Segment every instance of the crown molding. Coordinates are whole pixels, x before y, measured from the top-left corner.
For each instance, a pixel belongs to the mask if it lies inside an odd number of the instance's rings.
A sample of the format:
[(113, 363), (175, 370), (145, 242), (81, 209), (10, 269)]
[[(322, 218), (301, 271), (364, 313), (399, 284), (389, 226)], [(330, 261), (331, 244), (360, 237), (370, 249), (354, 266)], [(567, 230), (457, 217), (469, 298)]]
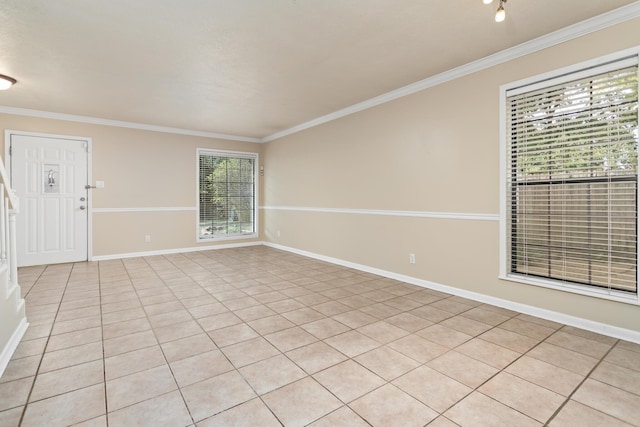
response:
[(107, 126), (133, 129), (151, 131), (174, 134), (219, 139), (257, 143), (263, 142), (258, 138), (207, 132), (178, 128), (147, 124), (90, 117), (21, 108), (4, 106), (0, 106), (0, 113), (49, 119), (75, 122)]
[(631, 4), (583, 21), (480, 59), (383, 94), (367, 100), (262, 138), (259, 142), (268, 142), (347, 116), (415, 93), (465, 76), (536, 52), (591, 33), (640, 17), (640, 1)]

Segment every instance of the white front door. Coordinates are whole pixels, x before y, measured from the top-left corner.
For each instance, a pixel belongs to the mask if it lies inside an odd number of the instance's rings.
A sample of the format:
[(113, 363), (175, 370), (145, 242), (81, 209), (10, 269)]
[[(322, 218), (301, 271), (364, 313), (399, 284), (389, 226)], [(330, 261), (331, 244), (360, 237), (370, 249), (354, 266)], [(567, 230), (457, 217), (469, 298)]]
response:
[(20, 206), (16, 221), (17, 249), (17, 261), (19, 266), (25, 266), (82, 261), (88, 260), (88, 215), (87, 190), (85, 186), (88, 182), (88, 141), (62, 137), (33, 135), (10, 132), (11, 184), (19, 199)]

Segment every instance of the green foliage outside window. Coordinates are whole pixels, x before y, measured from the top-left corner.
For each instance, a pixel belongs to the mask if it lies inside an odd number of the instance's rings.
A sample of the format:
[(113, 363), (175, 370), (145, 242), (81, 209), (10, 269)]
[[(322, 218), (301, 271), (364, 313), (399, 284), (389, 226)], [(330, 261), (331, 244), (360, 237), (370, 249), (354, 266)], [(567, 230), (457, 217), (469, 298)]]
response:
[(636, 274), (637, 264), (637, 180), (638, 158), (638, 80), (636, 66), (509, 97), (509, 176), (511, 272), (525, 275), (627, 291), (637, 292)]
[(207, 154), (199, 154), (199, 218), (200, 222), (199, 233), (201, 238), (220, 237), (251, 234), (255, 232), (255, 205), (255, 158), (230, 157)]

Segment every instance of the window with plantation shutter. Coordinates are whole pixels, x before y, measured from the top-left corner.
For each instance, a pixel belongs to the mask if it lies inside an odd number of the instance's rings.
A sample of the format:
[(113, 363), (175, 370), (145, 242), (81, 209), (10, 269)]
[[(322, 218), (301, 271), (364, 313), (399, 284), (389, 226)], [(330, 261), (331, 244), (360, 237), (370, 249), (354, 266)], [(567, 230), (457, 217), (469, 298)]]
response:
[(198, 149), (198, 194), (199, 198), (198, 213), (198, 240), (204, 240), (222, 238), (235, 238), (244, 236), (255, 237), (256, 229), (256, 166), (257, 154), (249, 153), (238, 153)]
[(505, 184), (503, 223), (505, 228), (504, 251), (506, 276), (527, 282), (624, 298), (628, 296), (637, 299), (638, 228), (638, 61), (636, 53), (628, 57), (505, 90), (504, 108), (505, 142), (504, 150)]

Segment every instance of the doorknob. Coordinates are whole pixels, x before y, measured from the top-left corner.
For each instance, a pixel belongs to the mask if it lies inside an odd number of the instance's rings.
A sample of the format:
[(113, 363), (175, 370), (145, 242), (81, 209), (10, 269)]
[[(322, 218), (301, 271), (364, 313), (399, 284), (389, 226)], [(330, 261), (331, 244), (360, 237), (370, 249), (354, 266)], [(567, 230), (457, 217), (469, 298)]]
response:
[(80, 208), (80, 210), (84, 210), (87, 208), (83, 205), (81, 205)]

